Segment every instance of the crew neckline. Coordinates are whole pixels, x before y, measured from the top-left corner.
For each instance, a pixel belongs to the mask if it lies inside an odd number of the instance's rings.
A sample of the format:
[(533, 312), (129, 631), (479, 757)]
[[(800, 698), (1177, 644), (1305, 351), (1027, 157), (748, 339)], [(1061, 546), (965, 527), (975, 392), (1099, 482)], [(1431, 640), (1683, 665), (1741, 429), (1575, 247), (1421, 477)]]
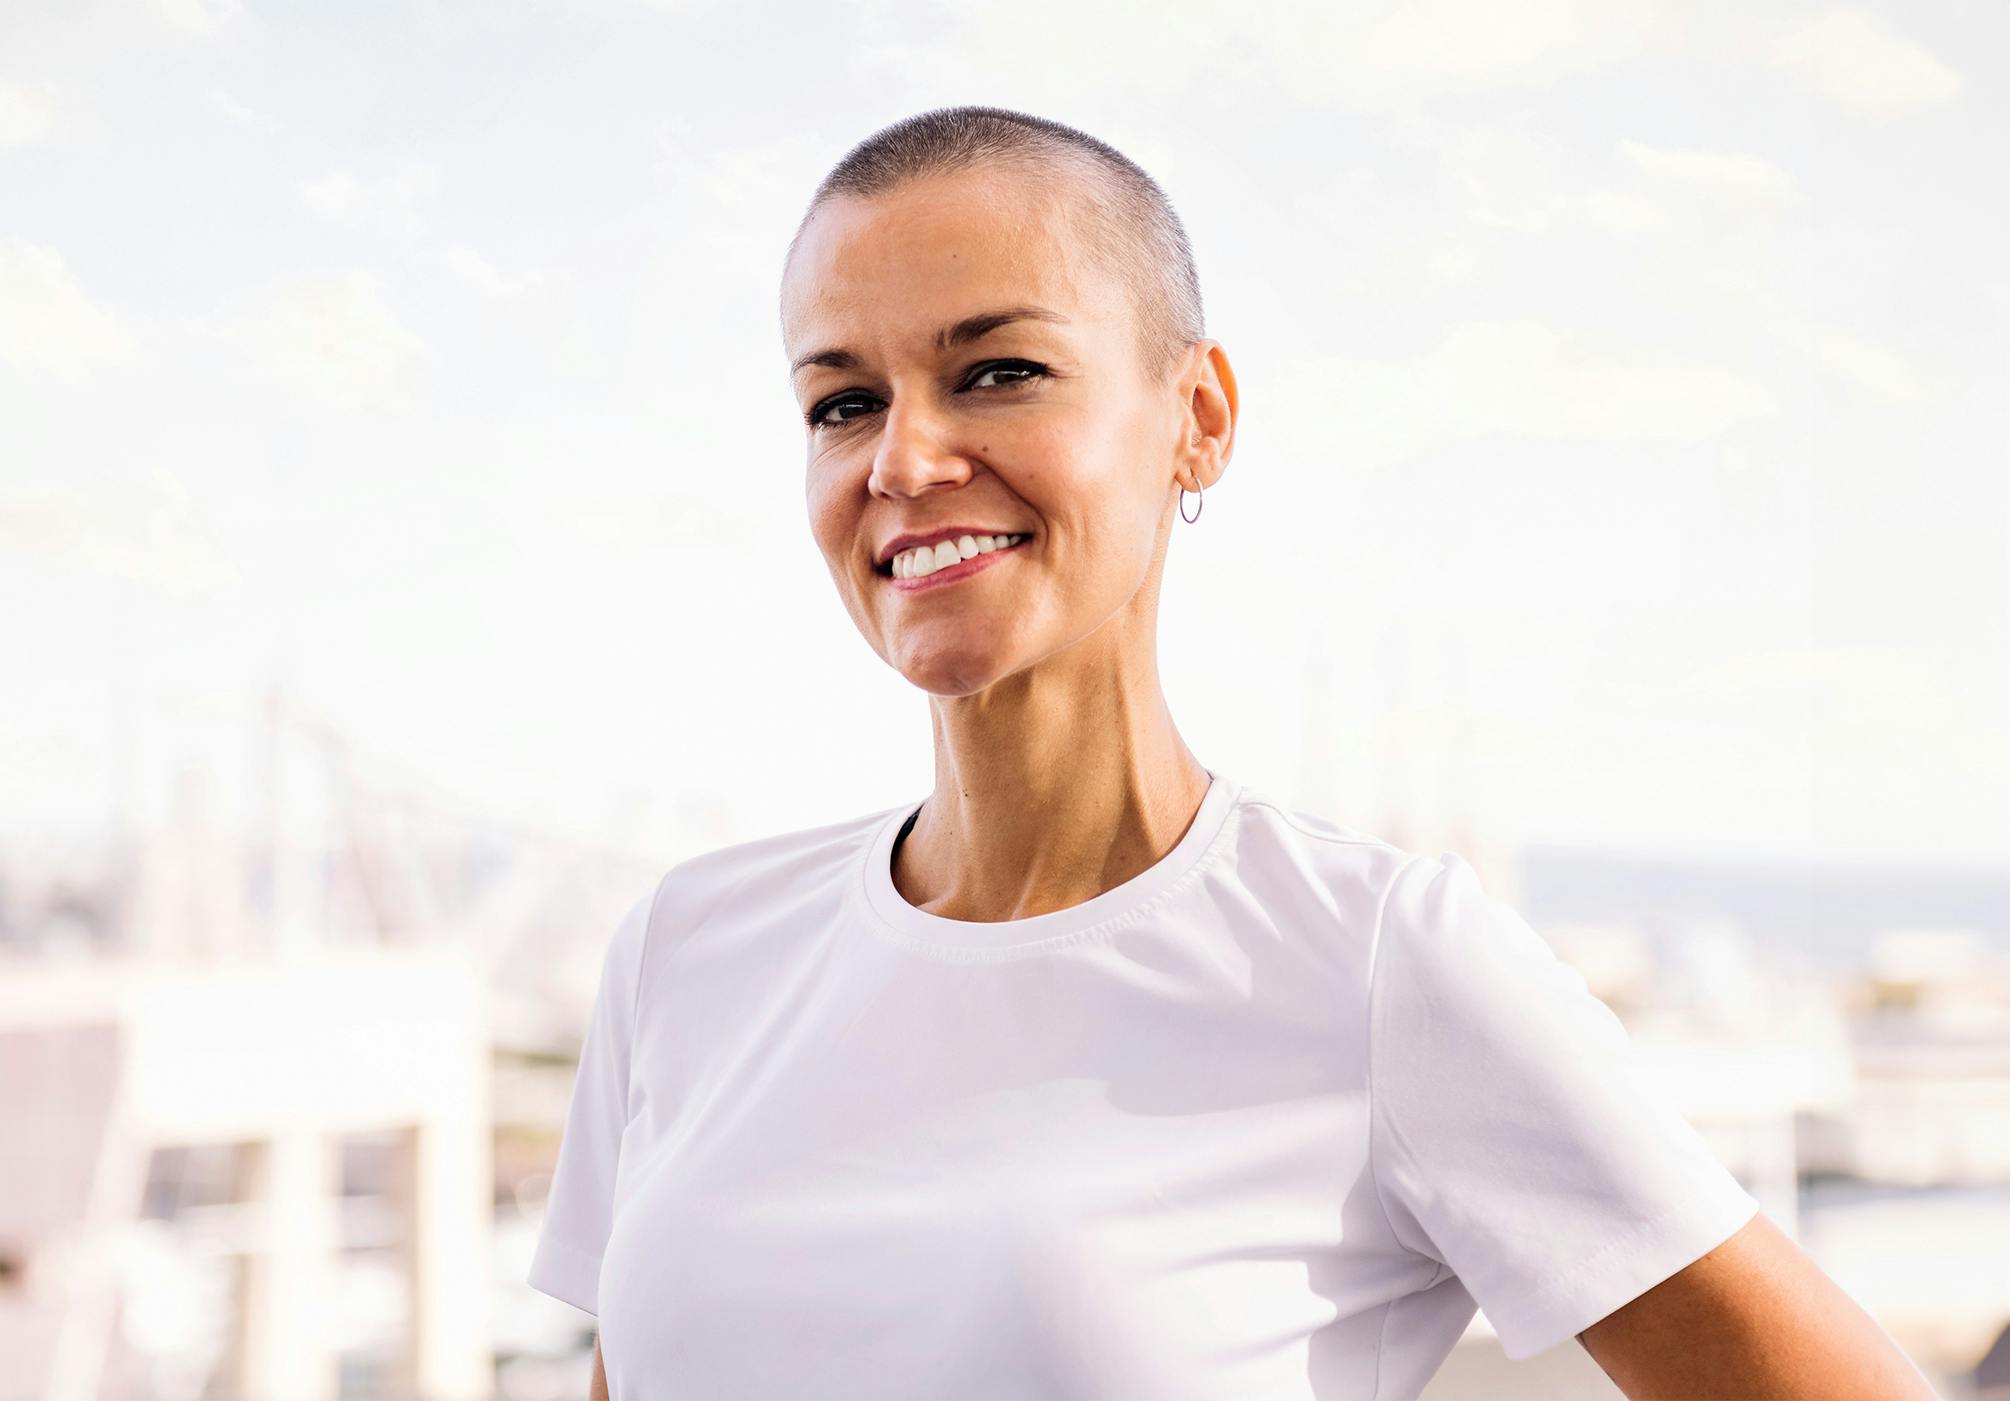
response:
[(905, 803), (884, 813), (867, 845), (859, 883), (869, 917), (879, 931), (906, 946), (954, 959), (1012, 957), (1041, 952), (1105, 934), (1128, 922), (1200, 870), (1218, 848), (1241, 785), (1209, 769), (1210, 784), (1186, 832), (1158, 862), (1119, 885), (1077, 905), (1021, 919), (1000, 921), (964, 921), (933, 914), (909, 903), (892, 881), (891, 861), (896, 835), (921, 802)]

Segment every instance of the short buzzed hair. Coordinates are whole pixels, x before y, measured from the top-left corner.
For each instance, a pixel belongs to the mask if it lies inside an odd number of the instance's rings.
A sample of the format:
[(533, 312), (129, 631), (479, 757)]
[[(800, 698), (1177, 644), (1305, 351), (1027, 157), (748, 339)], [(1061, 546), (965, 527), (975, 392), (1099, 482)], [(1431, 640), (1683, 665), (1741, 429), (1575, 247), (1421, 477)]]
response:
[(813, 215), (831, 198), (841, 195), (869, 199), (919, 179), (991, 165), (1014, 166), (1034, 174), (1051, 174), (1056, 167), (1081, 176), (1085, 221), (1093, 243), (1092, 253), (1127, 287), (1134, 307), (1141, 362), (1149, 382), (1159, 382), (1169, 374), (1183, 350), (1204, 337), (1203, 306), (1192, 251), (1182, 223), (1160, 186), (1140, 167), (1105, 142), (1060, 122), (998, 107), (967, 105), (925, 111), (887, 126), (854, 146), (821, 181), (790, 243), (785, 269)]

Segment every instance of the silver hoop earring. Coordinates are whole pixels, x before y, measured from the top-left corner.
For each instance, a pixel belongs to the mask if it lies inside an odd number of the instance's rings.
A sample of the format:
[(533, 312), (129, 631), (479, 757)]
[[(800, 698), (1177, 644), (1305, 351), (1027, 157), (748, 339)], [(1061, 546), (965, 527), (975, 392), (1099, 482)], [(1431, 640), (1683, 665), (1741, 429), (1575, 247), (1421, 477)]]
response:
[(1184, 509), (1184, 497), (1187, 493), (1186, 489), (1182, 486), (1180, 498), (1180, 512), (1182, 519), (1190, 523), (1197, 521), (1204, 506), (1204, 495), (1202, 490), (1195, 490), (1197, 502), (1195, 513), (1191, 518), (1187, 516)]

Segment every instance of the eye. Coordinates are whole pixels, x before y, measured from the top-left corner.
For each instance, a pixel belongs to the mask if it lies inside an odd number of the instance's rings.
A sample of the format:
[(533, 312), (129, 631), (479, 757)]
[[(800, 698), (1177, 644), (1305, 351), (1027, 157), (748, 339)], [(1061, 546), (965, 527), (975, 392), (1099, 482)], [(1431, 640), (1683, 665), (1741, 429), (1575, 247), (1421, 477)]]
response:
[(856, 393), (848, 393), (824, 400), (813, 406), (805, 415), (805, 422), (813, 429), (830, 426), (841, 426), (851, 421), (847, 418), (830, 419), (826, 416), (833, 410), (853, 406), (867, 397)]
[(1001, 373), (1011, 375), (1023, 376), (1023, 378), (1007, 380), (1005, 384), (1024, 383), (1047, 374), (1045, 367), (1029, 361), (1001, 361), (981, 368), (969, 382), (970, 388), (986, 388), (1005, 387), (1001, 385), (982, 385), (980, 381)]
[[(1050, 373), (1045, 366), (1029, 361), (1016, 360), (993, 362), (980, 366), (965, 383), (965, 388), (991, 390), (1005, 389), (1045, 377)], [(855, 420), (851, 417), (831, 417), (838, 411), (849, 408), (861, 408), (879, 401), (853, 390), (818, 402), (805, 415), (805, 421), (812, 431), (830, 427), (841, 427)], [(1000, 375), (1009, 376), (1001, 381), (983, 383)]]

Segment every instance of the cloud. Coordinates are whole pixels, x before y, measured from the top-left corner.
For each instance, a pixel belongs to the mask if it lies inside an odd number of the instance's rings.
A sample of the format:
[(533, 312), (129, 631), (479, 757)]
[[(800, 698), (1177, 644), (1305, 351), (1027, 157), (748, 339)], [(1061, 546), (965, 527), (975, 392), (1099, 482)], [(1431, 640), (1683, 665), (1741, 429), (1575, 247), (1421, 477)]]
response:
[(1815, 358), (1828, 369), (1873, 398), (1906, 405), (1923, 402), (1929, 395), (1928, 383), (1907, 360), (1888, 348), (1838, 332), (1818, 331), (1809, 334), (1808, 346)]
[[(1561, 331), (1545, 322), (1470, 322), (1455, 328), (1436, 349), (1417, 359), (1397, 361), (1329, 357), (1299, 362), (1283, 375), (1277, 403), (1302, 436), (1315, 437), (1355, 460), (1388, 463), (1405, 460), (1457, 441), (1499, 435), (1558, 440), (1698, 440), (1722, 434), (1746, 419), (1776, 412), (1776, 400), (1763, 384), (1717, 367), (1589, 362), (1567, 356)], [(1317, 405), (1316, 417), (1299, 417), (1288, 405)]]
[(1792, 177), (1775, 164), (1752, 154), (1651, 146), (1637, 141), (1621, 140), (1618, 147), (1635, 168), (1649, 176), (1697, 189), (1710, 189), (1757, 197), (1769, 201), (1781, 201), (1796, 195), (1796, 184)]
[(1312, 79), (1327, 64), (1338, 70), (1337, 91), (1360, 97), (1473, 91), (1546, 82), (1576, 71), (1603, 67), (1646, 46), (1666, 24), (1652, 6), (1632, 0), (1500, 0), (1477, 6), (1461, 0), (1423, 0), (1399, 6), (1342, 5), (1325, 8), (1335, 21), (1334, 46), (1323, 52), (1301, 43), (1292, 25), (1272, 26), (1279, 56), (1292, 66), (1310, 66)]
[(93, 367), (122, 362), (133, 353), (133, 337), (117, 315), (94, 304), (76, 285), (60, 252), (17, 237), (0, 241), (0, 358), (17, 369), (46, 372), (73, 381)]
[(1244, 5), (1236, 11), (1241, 22), (1224, 24), (1221, 8), (1207, 0), (1024, 0), (1014, 5), (943, 6), (932, 12), (947, 28), (937, 34), (868, 41), (849, 52), (853, 78), (863, 84), (927, 88), (943, 72), (983, 72), (987, 83), (1010, 94), (1009, 105), (1079, 108), (1084, 91), (1104, 93), (1115, 79), (1125, 92), (1188, 93), (1196, 86), (1226, 84), (1321, 107), (1336, 103), (1379, 106), (1438, 96), (1538, 85), (1572, 73), (1600, 68), (1645, 49), (1680, 27), (1679, 13), (1649, 0), (1418, 0), (1395, 6), (1380, 0), (1334, 0), (1318, 5)]
[(181, 600), (234, 589), (241, 579), (234, 565), (221, 554), (198, 518), (186, 484), (166, 469), (154, 465), (144, 480), (107, 489), (48, 483), (0, 500), (0, 550), (72, 564), (144, 584)]
[(301, 384), (329, 402), (345, 408), (407, 408), (406, 376), (425, 348), (422, 339), (402, 323), (383, 296), (372, 272), (353, 268), (341, 274), (305, 277), (268, 292), (249, 308), (197, 322), (192, 330), (240, 351), (252, 376)]
[(27, 146), (43, 140), (53, 128), (55, 116), (54, 104), (46, 88), (33, 88), (19, 83), (0, 81), (0, 152)]
[(486, 257), (474, 249), (456, 245), (441, 249), (434, 255), (437, 262), (463, 283), (488, 296), (512, 296), (536, 282), (535, 276), (529, 274), (512, 277), (505, 275)]
[(1749, 223), (1754, 211), (1783, 209), (1799, 199), (1798, 183), (1785, 170), (1760, 156), (1747, 153), (1665, 147), (1624, 139), (1615, 147), (1634, 177), (1626, 187), (1585, 191), (1565, 172), (1558, 143), (1494, 127), (1474, 126), (1441, 140), (1446, 176), (1470, 219), (1483, 226), (1534, 234), (1580, 219), (1610, 230), (1627, 233), (1700, 228), (1709, 221)]
[(925, 5), (926, 26), (866, 26), (844, 55), (851, 79), (863, 89), (957, 102), (939, 75), (980, 71), (1004, 104), (1064, 114), (1081, 109), (1086, 91), (1107, 102), (1145, 94), (1185, 95), (1197, 87), (1262, 92), (1269, 101), (1323, 108), (1396, 109), (1446, 98), (1551, 86), (1579, 75), (1607, 72), (1638, 59), (1696, 59), (1738, 67), (1773, 66), (1833, 100), (1877, 111), (1950, 103), (1963, 88), (1961, 75), (1871, 14), (1841, 7), (1799, 18), (1774, 7), (1736, 4), (1669, 4), (1656, 0), (1331, 0), (1314, 6), (1252, 0), (1236, 8), (1240, 23), (1225, 24), (1212, 0), (1023, 0), (1015, 5)]
[(1884, 114), (1908, 108), (1944, 106), (1959, 98), (1965, 80), (1923, 46), (1889, 29), (1882, 20), (1864, 12), (1836, 9), (1811, 18), (1782, 34), (1770, 58), (1810, 89), (1835, 101)]
[(1524, 232), (1547, 230), (1567, 205), (1568, 199), (1552, 148), (1520, 134), (1479, 126), (1461, 134), (1449, 152), (1449, 177), (1464, 201), (1467, 215), (1484, 226)]
[(1663, 203), (1638, 191), (1598, 190), (1585, 195), (1583, 203), (1584, 214), (1594, 223), (1615, 233), (1626, 234), (1659, 233), (1671, 227), (1669, 212)]
[(175, 27), (187, 33), (198, 35), (210, 35), (236, 18), (242, 11), (242, 0), (152, 0), (152, 8)]
[(228, 93), (219, 88), (211, 88), (208, 92), (208, 98), (211, 104), (218, 112), (234, 121), (243, 122), (251, 122), (258, 120), (258, 114), (252, 109), (239, 102)]
[(1455, 238), (1443, 237), (1419, 247), (1418, 258), (1423, 269), (1433, 281), (1449, 284), (1461, 284), (1471, 281), (1481, 268), (1481, 257), (1471, 246)]
[(1656, 146), (1632, 140), (1620, 140), (1616, 148), (1635, 175), (1630, 186), (1593, 190), (1581, 198), (1583, 216), (1598, 226), (1622, 234), (1685, 232), (1695, 238), (1712, 225), (1731, 229), (1752, 227), (1756, 215), (1781, 211), (1800, 201), (1800, 187), (1792, 175), (1766, 158), (1747, 153)]
[(303, 201), (322, 215), (348, 225), (370, 227), (395, 236), (415, 236), (425, 227), (418, 209), (419, 198), (431, 192), (437, 181), (436, 169), (424, 162), (407, 161), (394, 173), (372, 181), (340, 167), (316, 179), (298, 182), (297, 189)]

